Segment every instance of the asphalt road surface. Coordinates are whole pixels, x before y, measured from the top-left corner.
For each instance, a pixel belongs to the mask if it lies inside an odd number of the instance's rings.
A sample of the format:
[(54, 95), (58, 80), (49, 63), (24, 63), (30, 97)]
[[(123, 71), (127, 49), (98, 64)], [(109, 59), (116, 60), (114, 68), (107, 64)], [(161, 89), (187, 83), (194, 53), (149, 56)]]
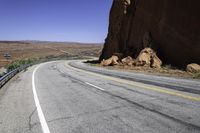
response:
[(0, 91), (0, 133), (200, 133), (200, 81), (196, 80), (182, 79), (142, 74), (137, 73), (112, 70), (106, 70), (102, 68), (92, 67), (77, 61), (56, 61), (33, 66), (24, 72), (22, 72), (9, 81)]

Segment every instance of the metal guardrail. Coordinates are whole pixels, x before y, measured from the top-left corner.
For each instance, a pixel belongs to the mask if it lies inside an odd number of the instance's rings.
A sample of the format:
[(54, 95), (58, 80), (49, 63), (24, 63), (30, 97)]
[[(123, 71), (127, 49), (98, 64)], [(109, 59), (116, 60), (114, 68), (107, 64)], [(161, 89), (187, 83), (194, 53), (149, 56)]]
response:
[(15, 69), (9, 72), (2, 77), (0, 79), (0, 88), (6, 83), (13, 77), (18, 73), (22, 71), (23, 70), (24, 70), (30, 66), (31, 66), (30, 63), (29, 65), (25, 65)]
[[(0, 77), (0, 90), (1, 88), (2, 87), (4, 87), (2, 86), (6, 84), (4, 83), (6, 83), (13, 77), (18, 73), (33, 65), (34, 65), (45, 62), (50, 61), (59, 60), (59, 58), (55, 58), (51, 59), (46, 59), (34, 62), (35, 63), (28, 64), (20, 67), (16, 69), (9, 72), (2, 77)], [(71, 59), (76, 59), (77, 57), (76, 56), (72, 56), (73, 58)], [(68, 61), (70, 58), (71, 57), (68, 57)]]

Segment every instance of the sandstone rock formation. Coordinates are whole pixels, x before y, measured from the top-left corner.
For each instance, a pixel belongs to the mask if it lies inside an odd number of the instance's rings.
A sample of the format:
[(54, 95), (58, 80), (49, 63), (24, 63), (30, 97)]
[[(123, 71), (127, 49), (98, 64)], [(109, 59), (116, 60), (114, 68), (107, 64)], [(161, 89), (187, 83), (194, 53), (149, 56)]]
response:
[(114, 65), (118, 65), (119, 64), (118, 61), (119, 60), (118, 56), (113, 55), (112, 57), (106, 60), (102, 60), (101, 63), (102, 66), (107, 66)]
[(150, 47), (154, 49), (157, 53), (159, 58), (165, 63), (178, 66), (183, 67), (190, 63), (195, 62), (200, 64), (200, 15), (199, 10), (200, 0), (194, 0), (191, 1), (187, 0), (125, 0), (113, 0), (113, 4), (110, 12), (109, 29), (108, 35), (105, 41), (104, 48), (100, 57), (100, 60), (106, 59), (110, 57), (115, 53), (123, 53), (125, 57), (129, 56), (136, 58), (142, 49), (146, 47)]
[(146, 48), (142, 50), (136, 60), (136, 66), (142, 66), (154, 68), (159, 69), (161, 68), (162, 62), (157, 56), (155, 52), (150, 48)]
[(186, 69), (188, 73), (189, 72), (194, 73), (200, 72), (200, 65), (193, 63), (192, 64), (188, 64)]
[[(133, 57), (128, 56), (122, 59), (120, 58), (116, 55), (114, 55), (110, 58), (105, 60), (104, 58), (101, 62), (102, 67), (103, 66), (107, 66), (120, 65), (135, 66), (152, 68), (159, 69), (161, 68), (162, 62), (157, 56), (154, 50), (150, 48), (146, 48), (142, 50), (136, 59), (131, 58)], [(121, 55), (119, 54), (118, 54), (119, 56)]]
[(128, 56), (128, 57), (122, 59), (122, 64), (130, 66), (132, 66), (135, 62), (132, 57)]

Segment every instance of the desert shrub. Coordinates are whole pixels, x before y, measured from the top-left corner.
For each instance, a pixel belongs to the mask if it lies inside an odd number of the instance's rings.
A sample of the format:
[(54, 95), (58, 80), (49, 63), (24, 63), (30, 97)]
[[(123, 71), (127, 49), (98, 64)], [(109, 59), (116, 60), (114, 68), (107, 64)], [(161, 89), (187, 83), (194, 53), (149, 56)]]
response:
[(19, 62), (13, 62), (15, 63), (8, 64), (6, 67), (7, 70), (10, 71), (15, 69), (21, 66)]
[(35, 62), (37, 60), (35, 59), (27, 59), (23, 60), (19, 60), (7, 65), (6, 68), (9, 72), (10, 71), (20, 67), (27, 64), (31, 64)]

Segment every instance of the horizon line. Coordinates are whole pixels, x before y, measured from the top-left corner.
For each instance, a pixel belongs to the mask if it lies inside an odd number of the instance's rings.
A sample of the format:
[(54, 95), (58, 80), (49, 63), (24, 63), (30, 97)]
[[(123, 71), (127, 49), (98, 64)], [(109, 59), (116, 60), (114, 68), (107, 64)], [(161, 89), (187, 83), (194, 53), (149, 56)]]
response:
[(74, 43), (87, 44), (103, 44), (106, 42), (87, 42), (73, 41), (55, 41), (41, 40), (0, 40), (0, 42), (50, 42), (63, 43)]

